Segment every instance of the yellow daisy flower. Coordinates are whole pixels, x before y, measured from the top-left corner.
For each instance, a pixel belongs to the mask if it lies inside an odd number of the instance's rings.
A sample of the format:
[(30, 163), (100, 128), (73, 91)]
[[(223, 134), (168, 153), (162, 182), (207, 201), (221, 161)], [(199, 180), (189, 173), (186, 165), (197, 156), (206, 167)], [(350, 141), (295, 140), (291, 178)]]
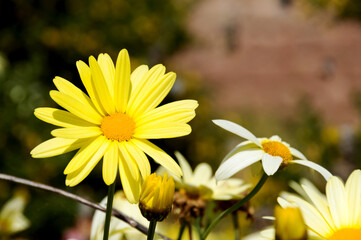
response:
[(329, 171), (314, 162), (307, 160), (305, 156), (301, 152), (296, 149), (291, 147), (288, 143), (282, 141), (280, 137), (276, 136), (272, 136), (271, 138), (258, 138), (249, 131), (238, 124), (225, 120), (213, 120), (214, 123), (226, 130), (246, 139), (247, 141), (242, 142), (235, 147), (224, 159), (215, 174), (216, 180), (222, 180), (230, 177), (239, 171), (251, 165), (252, 164), (261, 160), (264, 171), (268, 175), (272, 175), (282, 166), (295, 163), (309, 167), (317, 171), (327, 180), (332, 176)]
[(305, 196), (306, 200), (296, 195), (288, 193), (283, 193), (278, 199), (278, 201), (282, 207), (298, 206), (301, 210), (307, 226), (314, 234), (310, 236), (310, 239), (329, 240), (361, 240), (361, 170), (357, 169), (351, 174), (345, 184), (337, 177), (331, 177), (326, 186), (326, 196), (322, 194), (311, 184), (304, 182), (304, 184), (300, 184)]
[(165, 67), (159, 64), (150, 69), (144, 65), (138, 67), (131, 73), (130, 61), (127, 50), (123, 49), (118, 56), (115, 66), (108, 54), (99, 54), (97, 61), (93, 56), (89, 56), (89, 66), (80, 60), (76, 63), (80, 76), (88, 95), (68, 81), (60, 77), (55, 77), (54, 83), (58, 90), (50, 91), (50, 95), (53, 100), (67, 111), (51, 108), (37, 108), (34, 115), (44, 121), (63, 128), (55, 129), (50, 133), (55, 137), (40, 144), (31, 151), (31, 155), (36, 158), (42, 158), (54, 156), (79, 149), (67, 166), (64, 171), (67, 186), (74, 186), (78, 184), (89, 174), (103, 157), (103, 178), (105, 183), (110, 186), (115, 180), (118, 169), (125, 194), (130, 202), (138, 203), (141, 184), (141, 178), (146, 178), (150, 173), (150, 165), (145, 153), (151, 157), (158, 163), (166, 168), (175, 175), (182, 176), (182, 170), (168, 154), (146, 139), (172, 138), (186, 135), (191, 132), (191, 127), (187, 124), (195, 115), (195, 109), (199, 104), (194, 100), (187, 100), (177, 101), (157, 107), (169, 92), (175, 82), (176, 74), (172, 72), (165, 73)]

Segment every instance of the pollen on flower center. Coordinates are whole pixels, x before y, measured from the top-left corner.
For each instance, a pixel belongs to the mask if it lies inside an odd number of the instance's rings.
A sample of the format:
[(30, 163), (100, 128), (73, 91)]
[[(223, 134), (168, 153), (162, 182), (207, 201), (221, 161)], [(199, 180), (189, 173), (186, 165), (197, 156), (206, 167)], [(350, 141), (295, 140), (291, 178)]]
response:
[(338, 230), (329, 237), (328, 240), (346, 240), (344, 239), (351, 240), (361, 240), (361, 229), (345, 228)]
[(114, 113), (114, 114), (107, 116), (104, 117), (101, 123), (101, 129), (103, 133), (108, 139), (112, 140), (116, 140), (120, 142), (123, 141), (130, 140), (132, 137), (134, 133), (135, 128), (135, 124), (132, 118), (131, 119), (128, 115), (121, 113)]
[(282, 143), (278, 141), (272, 141), (266, 140), (262, 142), (262, 144), (263, 150), (267, 153), (273, 156), (278, 156), (282, 158), (283, 160), (283, 164), (287, 164), (288, 162), (292, 160), (292, 155), (288, 147), (286, 146)]

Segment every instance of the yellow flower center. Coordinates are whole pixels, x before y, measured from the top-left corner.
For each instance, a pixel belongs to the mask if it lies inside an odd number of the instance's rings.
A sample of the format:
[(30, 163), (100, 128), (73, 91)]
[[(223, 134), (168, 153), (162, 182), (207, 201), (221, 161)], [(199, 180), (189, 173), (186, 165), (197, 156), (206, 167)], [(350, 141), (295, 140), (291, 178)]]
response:
[(267, 153), (273, 156), (278, 156), (282, 158), (283, 160), (283, 164), (287, 164), (288, 162), (292, 160), (292, 155), (288, 147), (287, 147), (282, 143), (278, 141), (276, 141), (264, 140), (262, 143), (263, 150)]
[(101, 123), (101, 129), (103, 133), (108, 139), (112, 140), (116, 140), (120, 142), (123, 141), (130, 140), (132, 137), (134, 133), (135, 127), (135, 123), (132, 118), (131, 118), (125, 114), (121, 113), (114, 113), (114, 114), (107, 116), (104, 117)]
[(361, 229), (343, 228), (344, 229), (340, 229), (333, 233), (328, 239), (329, 240), (361, 240)]

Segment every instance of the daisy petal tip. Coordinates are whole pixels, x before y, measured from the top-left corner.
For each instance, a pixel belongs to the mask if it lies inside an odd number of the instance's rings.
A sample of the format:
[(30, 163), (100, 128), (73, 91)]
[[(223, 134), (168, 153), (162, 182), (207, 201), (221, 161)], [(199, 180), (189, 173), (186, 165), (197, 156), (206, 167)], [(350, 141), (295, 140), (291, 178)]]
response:
[(109, 178), (103, 177), (103, 179), (106, 185), (109, 186), (113, 183), (114, 183), (114, 180), (113, 180)]

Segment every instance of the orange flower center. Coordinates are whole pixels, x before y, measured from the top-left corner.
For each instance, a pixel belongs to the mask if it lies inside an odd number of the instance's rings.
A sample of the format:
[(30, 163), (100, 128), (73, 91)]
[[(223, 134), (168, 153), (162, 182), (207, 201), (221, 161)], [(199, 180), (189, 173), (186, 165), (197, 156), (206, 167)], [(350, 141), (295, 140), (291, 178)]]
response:
[(361, 229), (343, 228), (344, 229), (340, 229), (333, 233), (333, 235), (330, 235), (332, 236), (327, 239), (330, 240), (361, 240)]
[(108, 139), (112, 140), (116, 140), (120, 142), (123, 141), (130, 140), (133, 136), (135, 128), (135, 123), (132, 118), (131, 119), (128, 115), (121, 113), (114, 113), (114, 114), (107, 116), (104, 117), (101, 123), (101, 129), (103, 133)]
[(263, 150), (267, 153), (273, 156), (278, 156), (282, 158), (283, 160), (283, 164), (287, 164), (288, 162), (292, 160), (292, 155), (288, 147), (287, 147), (282, 143), (278, 141), (276, 141), (264, 140), (262, 143)]

